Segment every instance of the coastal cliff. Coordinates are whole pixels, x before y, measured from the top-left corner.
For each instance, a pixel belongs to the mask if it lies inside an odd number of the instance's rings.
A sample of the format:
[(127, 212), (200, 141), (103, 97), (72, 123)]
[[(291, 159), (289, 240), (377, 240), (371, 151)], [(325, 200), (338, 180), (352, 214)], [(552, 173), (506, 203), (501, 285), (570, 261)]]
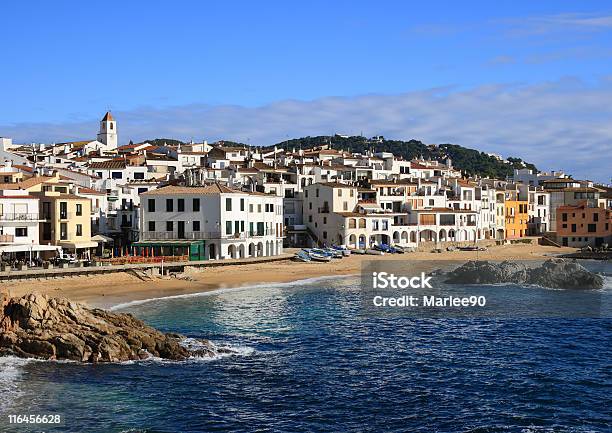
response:
[(6, 293), (0, 293), (0, 356), (11, 355), (27, 358), (35, 358), (51, 360), (69, 360), (92, 363), (99, 362), (115, 362), (144, 359), (154, 357), (172, 360), (183, 360), (193, 356), (213, 356), (219, 353), (209, 341), (199, 341), (194, 351), (191, 347), (195, 346), (182, 344), (184, 337), (177, 334), (165, 334), (149, 326), (129, 314), (121, 313), (113, 313), (100, 309), (91, 309), (64, 298), (50, 298), (45, 295), (30, 294), (20, 297), (10, 298)]

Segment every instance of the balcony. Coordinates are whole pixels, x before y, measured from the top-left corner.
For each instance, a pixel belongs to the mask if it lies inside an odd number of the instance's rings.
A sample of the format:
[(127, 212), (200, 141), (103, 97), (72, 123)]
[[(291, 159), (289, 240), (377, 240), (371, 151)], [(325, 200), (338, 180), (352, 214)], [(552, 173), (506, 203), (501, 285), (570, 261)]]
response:
[(168, 232), (149, 231), (145, 231), (143, 234), (143, 240), (194, 240), (217, 239), (221, 239), (221, 232), (190, 232), (186, 233)]
[(14, 241), (14, 235), (4, 234), (0, 234), (0, 243), (13, 243)]
[(273, 229), (267, 229), (265, 230), (251, 231), (247, 232), (249, 238), (250, 237), (260, 237), (268, 235), (273, 235), (275, 234), (275, 230)]
[(238, 232), (227, 234), (220, 232), (188, 232), (180, 234), (176, 232), (169, 232), (147, 231), (143, 232), (143, 240), (223, 240), (242, 240), (254, 237), (261, 237), (269, 235), (276, 235), (276, 229), (267, 229), (269, 230), (257, 231), (252, 231)]
[(7, 213), (9, 214), (4, 214), (0, 215), (0, 220), (3, 221), (35, 221), (39, 219), (39, 214), (37, 213)]

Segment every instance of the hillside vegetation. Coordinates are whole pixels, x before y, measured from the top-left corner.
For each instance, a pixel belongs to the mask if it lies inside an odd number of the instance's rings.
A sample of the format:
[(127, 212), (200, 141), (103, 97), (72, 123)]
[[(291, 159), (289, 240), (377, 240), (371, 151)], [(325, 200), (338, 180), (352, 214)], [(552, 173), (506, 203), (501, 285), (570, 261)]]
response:
[(453, 144), (428, 145), (416, 140), (403, 141), (399, 140), (389, 140), (382, 138), (378, 140), (372, 140), (360, 136), (346, 137), (335, 135), (337, 136), (328, 136), (306, 137), (296, 139), (292, 139), (276, 144), (278, 146), (289, 150), (331, 144), (333, 149), (363, 153), (369, 150), (376, 152), (390, 152), (399, 157), (409, 160), (420, 157), (444, 162), (447, 158), (451, 158), (453, 166), (469, 175), (479, 175), (485, 177), (505, 178), (513, 173), (514, 168), (529, 168), (537, 171), (535, 165), (528, 163), (517, 157), (508, 157), (505, 162), (483, 152)]

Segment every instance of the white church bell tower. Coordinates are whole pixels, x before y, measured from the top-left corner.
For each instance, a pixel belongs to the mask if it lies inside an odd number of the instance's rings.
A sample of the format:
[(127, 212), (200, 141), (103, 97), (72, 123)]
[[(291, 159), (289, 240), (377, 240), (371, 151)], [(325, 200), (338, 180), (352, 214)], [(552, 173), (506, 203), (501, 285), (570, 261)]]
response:
[(100, 129), (97, 138), (98, 141), (105, 144), (108, 149), (116, 149), (118, 144), (117, 131), (117, 127), (116, 122), (110, 112), (107, 112), (103, 118), (100, 123)]

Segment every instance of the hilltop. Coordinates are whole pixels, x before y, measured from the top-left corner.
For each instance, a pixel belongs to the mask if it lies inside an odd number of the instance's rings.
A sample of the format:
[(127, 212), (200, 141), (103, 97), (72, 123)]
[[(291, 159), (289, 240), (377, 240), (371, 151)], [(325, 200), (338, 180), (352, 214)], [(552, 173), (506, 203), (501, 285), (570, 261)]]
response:
[(429, 145), (417, 140), (404, 141), (400, 140), (390, 140), (380, 137), (370, 139), (360, 136), (321, 136), (292, 139), (278, 143), (277, 146), (288, 150), (318, 146), (325, 144), (331, 144), (332, 149), (343, 150), (350, 152), (363, 153), (370, 150), (374, 152), (391, 152), (396, 156), (408, 160), (420, 158), (444, 161), (448, 158), (452, 159), (453, 166), (469, 175), (477, 175), (504, 179), (512, 174), (515, 168), (527, 168), (537, 171), (536, 166), (516, 157), (508, 157), (505, 161), (496, 156), (487, 153), (453, 144)]
[[(536, 166), (517, 157), (509, 157), (504, 160), (497, 156), (454, 144), (426, 144), (417, 140), (406, 141), (385, 139), (384, 137), (367, 138), (362, 136), (310, 136), (291, 139), (277, 143), (276, 147), (288, 150), (314, 147), (329, 144), (334, 149), (357, 153), (364, 153), (368, 151), (379, 152), (392, 152), (395, 156), (408, 160), (421, 157), (444, 162), (449, 157), (454, 167), (464, 172), (468, 175), (477, 175), (502, 179), (512, 175), (514, 169), (527, 168), (537, 171)], [(177, 145), (186, 143), (175, 139), (162, 138), (151, 140), (144, 140), (155, 145)], [(215, 143), (227, 146), (247, 146), (244, 144), (226, 140), (222, 140)], [(266, 146), (267, 149), (274, 146)]]

